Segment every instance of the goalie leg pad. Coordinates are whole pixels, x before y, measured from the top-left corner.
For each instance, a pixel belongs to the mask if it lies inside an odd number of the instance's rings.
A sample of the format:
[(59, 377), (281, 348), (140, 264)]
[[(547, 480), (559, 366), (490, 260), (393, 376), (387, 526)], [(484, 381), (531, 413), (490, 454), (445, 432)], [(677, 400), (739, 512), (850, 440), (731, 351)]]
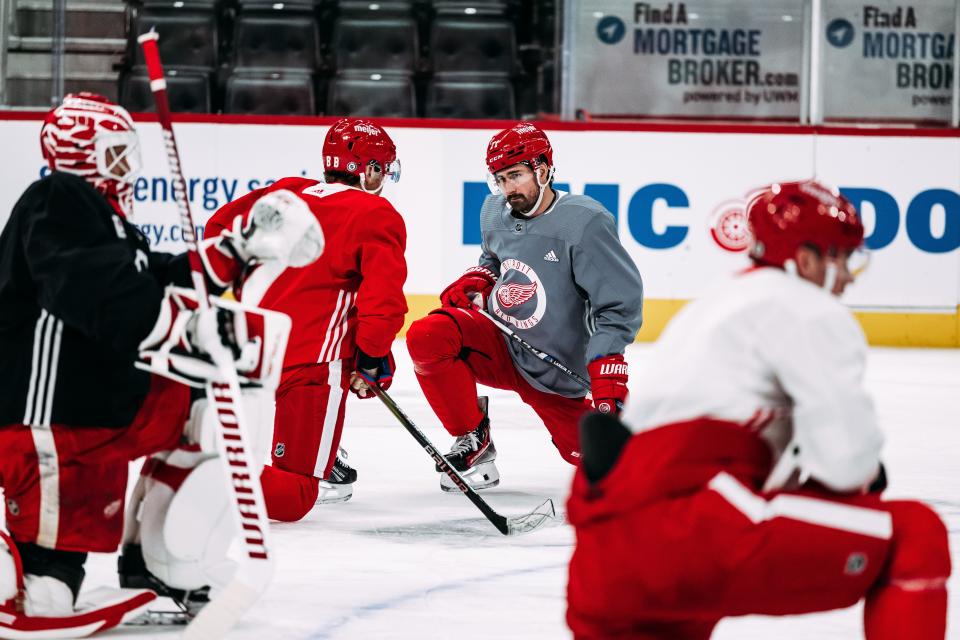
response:
[[(222, 478), (221, 460), (215, 455), (217, 424), (215, 412), (205, 397), (193, 402), (184, 433), (189, 444), (179, 449), (155, 456), (146, 462), (137, 491), (143, 495), (134, 521), (126, 523), (129, 535), (124, 539), (127, 544), (140, 544), (146, 569), (165, 586), (175, 590), (194, 592), (209, 586), (215, 589), (227, 583), (236, 571), (237, 564), (228, 554), (231, 543), (238, 538), (231, 498)], [(258, 388), (244, 388), (241, 399), (249, 430), (248, 434), (253, 462), (260, 463), (266, 458), (274, 417), (273, 390)], [(261, 469), (258, 465), (253, 471), (258, 478)]]
[[(7, 534), (0, 530), (0, 638), (22, 640), (87, 637), (132, 619), (142, 614), (157, 597), (148, 590), (99, 589), (87, 594), (75, 612), (73, 605), (74, 593), (71, 586), (49, 575), (38, 576), (24, 573), (23, 564), (17, 546)], [(72, 570), (77, 569), (76, 564), (85, 553), (72, 556), (56, 556)], [(36, 552), (28, 547), (26, 553), (35, 557), (26, 562), (36, 562), (43, 552)]]
[(215, 587), (227, 584), (236, 569), (236, 563), (228, 558), (227, 550), (237, 532), (230, 509), (229, 498), (223, 485), (219, 459), (199, 452), (179, 450), (172, 453), (166, 461), (157, 461), (150, 471), (140, 516), (141, 545), (146, 568), (164, 584), (175, 589), (193, 591), (209, 585)]

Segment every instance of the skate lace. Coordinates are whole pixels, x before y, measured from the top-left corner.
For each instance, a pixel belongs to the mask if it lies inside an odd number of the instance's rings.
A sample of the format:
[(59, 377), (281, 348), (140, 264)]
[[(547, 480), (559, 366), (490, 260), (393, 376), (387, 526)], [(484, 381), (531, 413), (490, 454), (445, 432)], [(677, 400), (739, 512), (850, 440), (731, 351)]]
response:
[(479, 448), (479, 440), (474, 432), (458, 437), (451, 449), (450, 454), (459, 454), (468, 453), (475, 451)]

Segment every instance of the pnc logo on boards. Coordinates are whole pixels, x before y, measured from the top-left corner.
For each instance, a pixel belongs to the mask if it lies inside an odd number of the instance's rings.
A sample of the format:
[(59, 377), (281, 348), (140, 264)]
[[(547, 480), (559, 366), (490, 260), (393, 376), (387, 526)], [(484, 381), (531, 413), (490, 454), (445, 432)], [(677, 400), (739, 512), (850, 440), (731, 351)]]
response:
[[(919, 251), (931, 254), (948, 253), (960, 249), (960, 193), (942, 188), (926, 189), (906, 199), (897, 199), (889, 192), (878, 188), (853, 186), (839, 188), (863, 216), (868, 233), (865, 242), (867, 248), (874, 251), (884, 249), (902, 234)], [(717, 200), (693, 202), (682, 187), (669, 183), (646, 184), (626, 196), (618, 183), (586, 183), (581, 192), (597, 200), (618, 219), (624, 217), (628, 236), (644, 248), (657, 250), (672, 249), (681, 245), (687, 238), (691, 228), (700, 229), (706, 216), (717, 212)], [(464, 245), (481, 245), (480, 210), (485, 197), (490, 193), (486, 182), (463, 182), (462, 241)], [(725, 241), (735, 246), (745, 241), (745, 221), (730, 214), (721, 224)], [(554, 188), (572, 193), (569, 184), (556, 182)]]

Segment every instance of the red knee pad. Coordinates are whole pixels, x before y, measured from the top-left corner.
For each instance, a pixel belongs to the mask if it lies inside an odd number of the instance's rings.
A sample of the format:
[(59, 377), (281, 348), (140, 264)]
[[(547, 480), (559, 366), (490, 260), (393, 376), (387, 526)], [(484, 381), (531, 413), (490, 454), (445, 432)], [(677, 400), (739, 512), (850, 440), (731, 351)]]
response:
[(463, 347), (463, 340), (461, 330), (457, 322), (444, 311), (438, 311), (430, 314), (412, 323), (406, 334), (407, 348), (417, 372), (431, 374), (431, 369), (444, 367), (445, 363), (459, 354)]
[(318, 478), (289, 472), (272, 466), (268, 465), (263, 468), (261, 475), (261, 483), (268, 517), (274, 520), (286, 522), (296, 522), (303, 518), (315, 505), (319, 493)]
[(887, 580), (909, 590), (924, 590), (925, 585), (936, 588), (930, 581), (941, 581), (951, 574), (951, 565), (947, 531), (943, 522), (934, 510), (919, 502), (911, 501), (887, 502), (887, 507), (893, 518), (893, 535), (891, 555), (887, 570)]

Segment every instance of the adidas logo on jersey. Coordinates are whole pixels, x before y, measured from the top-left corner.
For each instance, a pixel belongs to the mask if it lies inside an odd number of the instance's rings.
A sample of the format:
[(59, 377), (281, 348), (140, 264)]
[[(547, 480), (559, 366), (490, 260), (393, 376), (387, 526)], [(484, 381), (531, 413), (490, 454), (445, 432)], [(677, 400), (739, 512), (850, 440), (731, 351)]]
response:
[(543, 259), (546, 261), (551, 262), (559, 262), (558, 258), (553, 250), (551, 250), (546, 254), (545, 254)]

